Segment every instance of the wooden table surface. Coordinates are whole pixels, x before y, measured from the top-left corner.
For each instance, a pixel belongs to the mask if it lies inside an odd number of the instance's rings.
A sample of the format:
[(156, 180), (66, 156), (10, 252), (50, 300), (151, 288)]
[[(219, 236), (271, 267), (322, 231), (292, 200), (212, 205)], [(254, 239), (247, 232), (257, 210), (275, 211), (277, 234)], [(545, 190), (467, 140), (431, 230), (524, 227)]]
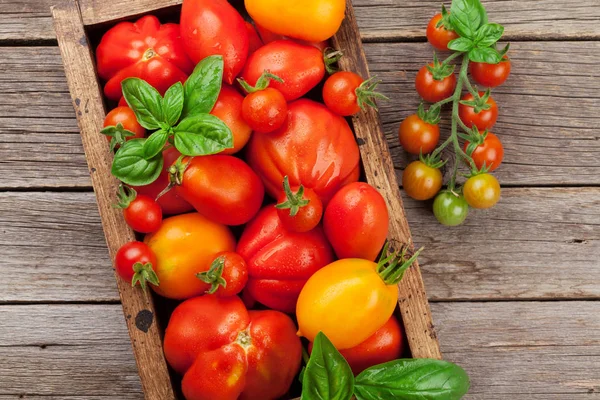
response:
[[(506, 38), (512, 42), (513, 73), (507, 84), (494, 93), (500, 107), (500, 119), (494, 131), (502, 138), (506, 151), (505, 161), (497, 174), (504, 187), (501, 204), (490, 211), (472, 212), (464, 226), (450, 229), (437, 224), (428, 205), (404, 199), (415, 242), (426, 247), (421, 264), (443, 353), (447, 359), (461, 364), (473, 378), (469, 399), (549, 400), (600, 399), (600, 134), (600, 8), (597, 0), (484, 0), (492, 20), (506, 25)], [(143, 399), (107, 252), (49, 12), (53, 0), (1, 0), (0, 5), (0, 243), (2, 287), (0, 291), (0, 400), (17, 399), (122, 400)], [(439, 0), (354, 0), (372, 72), (384, 80), (382, 91), (392, 99), (381, 105), (381, 113), (399, 174), (408, 160), (399, 148), (396, 133), (400, 121), (414, 111), (419, 101), (412, 85), (417, 69), (431, 58), (432, 49), (424, 41), (424, 28), (429, 17), (439, 9)]]

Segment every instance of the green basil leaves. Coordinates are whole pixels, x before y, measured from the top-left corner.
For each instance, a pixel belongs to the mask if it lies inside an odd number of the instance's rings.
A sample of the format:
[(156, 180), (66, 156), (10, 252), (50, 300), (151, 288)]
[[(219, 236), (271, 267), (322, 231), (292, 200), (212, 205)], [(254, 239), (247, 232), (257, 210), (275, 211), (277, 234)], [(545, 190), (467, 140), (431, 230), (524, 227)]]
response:
[(122, 81), (122, 88), (125, 99), (128, 104), (134, 112), (140, 125), (146, 129), (153, 130), (160, 128), (160, 123), (164, 121), (163, 112), (163, 100), (160, 94), (156, 89), (146, 82), (138, 78), (128, 78)]
[(174, 139), (175, 147), (184, 155), (191, 156), (215, 154), (227, 148), (233, 147), (233, 140), (231, 131), (221, 120), (214, 116), (209, 114), (199, 114), (185, 119), (174, 129), (175, 134)]
[(144, 153), (144, 139), (133, 139), (126, 142), (115, 155), (111, 170), (112, 174), (126, 184), (134, 186), (141, 186), (149, 184), (156, 180), (160, 174), (163, 166), (163, 159), (161, 154), (159, 153), (152, 157), (147, 159)]
[(184, 87), (185, 95), (182, 117), (184, 118), (200, 114), (205, 114), (210, 112), (214, 106), (220, 92), (223, 75), (224, 62), (222, 56), (209, 56), (203, 60), (197, 65), (192, 74), (185, 83)]

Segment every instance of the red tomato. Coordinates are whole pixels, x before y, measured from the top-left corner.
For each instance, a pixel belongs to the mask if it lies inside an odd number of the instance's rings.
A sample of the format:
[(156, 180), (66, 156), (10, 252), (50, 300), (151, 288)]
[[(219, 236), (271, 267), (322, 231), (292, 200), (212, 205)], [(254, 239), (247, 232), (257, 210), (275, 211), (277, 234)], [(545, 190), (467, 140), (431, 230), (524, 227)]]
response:
[(220, 153), (229, 155), (239, 152), (248, 142), (253, 131), (244, 120), (242, 116), (242, 105), (245, 98), (235, 89), (228, 85), (224, 84), (222, 88), (216, 103), (211, 112), (211, 114), (222, 120), (231, 130), (233, 134), (234, 148), (226, 149)]
[[(123, 139), (128, 140), (138, 138), (144, 138), (146, 131), (138, 122), (132, 109), (127, 106), (119, 106), (112, 110), (106, 115), (103, 126), (105, 128), (111, 126), (116, 126), (120, 123), (124, 129), (134, 133), (134, 136), (128, 136)], [(107, 135), (107, 139), (111, 142), (112, 137)]]
[(241, 225), (246, 223), (255, 216), (261, 207), (264, 195), (264, 188), (259, 178), (245, 162), (236, 157), (224, 155), (214, 155), (182, 160), (184, 165), (189, 161), (188, 165), (184, 172), (181, 185), (176, 185), (176, 191), (181, 197), (194, 206), (197, 211), (213, 221), (227, 225)]
[(250, 56), (242, 73), (243, 78), (250, 86), (255, 86), (259, 78), (267, 71), (281, 78), (285, 83), (271, 81), (270, 87), (279, 90), (288, 102), (302, 97), (322, 81), (326, 73), (323, 53), (314, 47), (297, 43), (289, 40), (279, 40), (265, 45)]
[(208, 271), (197, 274), (198, 279), (212, 286), (206, 293), (223, 297), (234, 296), (241, 292), (245, 286), (248, 280), (247, 266), (245, 260), (238, 254), (234, 252), (223, 252), (218, 254)]
[(129, 77), (137, 77), (146, 81), (162, 94), (172, 85), (178, 81), (183, 83), (194, 68), (194, 64), (187, 56), (182, 44), (179, 25), (171, 23), (161, 25), (156, 16), (148, 15), (141, 18), (136, 23), (126, 22), (121, 22), (105, 33), (96, 51), (97, 67), (99, 76), (107, 82), (104, 88), (105, 95), (112, 100), (118, 100), (122, 97), (121, 81)]
[(176, 371), (184, 375), (182, 385), (184, 395), (187, 400), (274, 399), (281, 397), (288, 391), (300, 367), (302, 355), (302, 345), (296, 334), (296, 328), (292, 320), (284, 314), (274, 311), (247, 311), (242, 301), (237, 297), (201, 296), (184, 302), (175, 309), (165, 332), (164, 349), (167, 360)]
[(128, 104), (124, 97), (121, 97), (118, 103), (119, 108), (120, 107), (124, 106), (128, 106)]
[[(156, 181), (148, 185), (134, 188), (139, 194), (148, 196), (154, 199), (169, 185), (169, 175), (168, 171), (170, 167), (181, 154), (173, 147), (163, 151), (164, 166), (163, 170)], [(172, 189), (158, 198), (157, 202), (161, 206), (163, 214), (168, 215), (182, 214), (194, 210), (193, 206), (178, 195), (176, 190)]]
[(378, 98), (383, 99), (388, 99), (385, 96), (375, 91), (375, 89), (379, 82), (371, 80), (365, 82), (363, 78), (357, 74), (352, 72), (341, 71), (332, 75), (326, 80), (323, 90), (323, 98), (326, 105), (335, 113), (342, 116), (350, 116), (356, 114), (367, 105), (371, 106), (375, 105), (374, 100)]
[(135, 197), (122, 204), (124, 218), (126, 222), (134, 231), (142, 233), (149, 233), (157, 231), (160, 227), (162, 223), (162, 211), (160, 206), (154, 199), (144, 195), (134, 194)]
[(150, 248), (144, 243), (135, 241), (124, 244), (117, 252), (115, 258), (115, 270), (120, 277), (127, 282), (131, 282), (134, 286), (137, 282), (145, 289), (147, 281), (155, 285), (159, 283), (153, 270), (157, 264), (157, 258)]
[[(502, 162), (504, 155), (504, 151), (502, 143), (496, 135), (490, 132), (489, 131), (482, 145), (477, 146), (471, 155), (478, 169), (481, 169), (484, 165), (488, 167), (490, 172), (498, 168)], [(464, 151), (466, 152), (470, 142), (466, 142), (464, 146)]]
[(430, 21), (427, 27), (426, 35), (429, 42), (436, 48), (440, 50), (448, 50), (448, 43), (453, 40), (459, 37), (455, 31), (446, 29), (444, 26), (436, 27), (442, 18), (442, 14), (441, 13), (434, 16)]
[(321, 199), (326, 204), (339, 188), (348, 183), (357, 181), (359, 177), (359, 150), (352, 131), (344, 118), (334, 114), (323, 105), (304, 98), (288, 105), (288, 121), (278, 130), (267, 135), (253, 135), (248, 147), (247, 158), (250, 165), (261, 178), (268, 193), (274, 198), (278, 198), (283, 192), (281, 183), (287, 174), (291, 186), (303, 185), (306, 189), (313, 189)]
[(280, 128), (284, 123), (287, 117), (287, 113), (288, 109), (287, 102), (283, 95), (279, 90), (268, 87), (268, 88), (251, 93), (246, 96), (243, 102), (242, 111), (243, 118), (254, 131), (260, 133), (270, 133)]
[[(440, 80), (435, 80), (433, 74), (428, 70), (427, 66), (423, 66), (418, 73), (416, 77), (416, 89), (419, 95), (427, 102), (435, 103), (450, 97), (453, 93), (456, 87), (457, 80), (455, 74), (452, 74)], [(429, 66), (433, 66), (432, 62)]]
[(430, 153), (434, 151), (439, 141), (440, 133), (439, 124), (431, 124), (424, 121), (416, 114), (412, 114), (405, 119), (401, 124), (399, 130), (399, 136), (400, 144), (406, 152), (417, 155)]
[[(459, 116), (463, 123), (469, 127), (476, 126), (481, 131), (492, 128), (497, 121), (498, 115), (498, 108), (496, 103), (492, 97), (490, 96), (486, 103), (491, 107), (487, 110), (481, 110), (478, 114), (473, 107), (462, 104), (459, 105)], [(463, 101), (474, 101), (474, 96), (467, 92), (462, 98)], [(480, 96), (484, 96), (484, 92), (479, 92)]]
[(254, 299), (270, 308), (289, 313), (294, 312), (299, 294), (309, 277), (321, 268), (334, 260), (331, 249), (320, 227), (305, 233), (297, 233), (286, 230), (281, 222), (273, 205), (268, 205), (260, 211), (256, 218), (247, 225), (238, 244), (237, 251), (247, 262), (248, 267), (249, 279), (246, 289)]
[(402, 176), (402, 184), (404, 189), (408, 196), (416, 200), (427, 200), (433, 198), (440, 190), (443, 183), (443, 177), (441, 172), (438, 168), (434, 168), (426, 164), (419, 160), (410, 163), (405, 169)]
[(278, 200), (278, 204), (275, 206), (278, 211), (278, 215), (284, 227), (289, 230), (295, 232), (307, 232), (315, 228), (319, 223), (323, 214), (323, 206), (321, 201), (315, 192), (311, 189), (306, 189), (302, 186), (290, 188), (287, 176), (284, 180), (284, 192)]
[(389, 216), (386, 203), (380, 193), (367, 183), (357, 182), (346, 185), (340, 189), (332, 199), (326, 208), (323, 220), (324, 231), (336, 254), (340, 259), (349, 258), (359, 258), (374, 261), (384, 244), (388, 233)]
[(197, 63), (210, 55), (222, 55), (224, 60), (224, 71), (223, 78), (228, 84), (232, 84), (244, 66), (248, 57), (250, 42), (247, 28), (243, 19), (236, 9), (226, 0), (184, 0), (181, 13), (181, 34), (186, 51), (192, 60)]
[(511, 70), (511, 63), (507, 56), (503, 56), (503, 61), (497, 64), (492, 64), (471, 62), (469, 67), (472, 78), (481, 85), (487, 87), (496, 87), (502, 85), (509, 77)]
[(257, 31), (254, 25), (250, 22), (245, 22), (248, 34), (249, 40), (249, 54), (253, 53), (257, 50), (264, 45), (264, 44)]

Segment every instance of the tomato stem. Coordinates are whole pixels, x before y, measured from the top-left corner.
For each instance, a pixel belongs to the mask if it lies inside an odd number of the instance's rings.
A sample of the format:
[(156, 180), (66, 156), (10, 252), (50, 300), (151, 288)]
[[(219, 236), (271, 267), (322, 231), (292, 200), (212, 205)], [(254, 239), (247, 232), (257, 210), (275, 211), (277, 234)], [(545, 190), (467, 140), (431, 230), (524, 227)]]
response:
[(227, 288), (227, 282), (222, 276), (224, 268), (224, 264), (225, 260), (223, 256), (219, 256), (212, 263), (208, 271), (203, 272), (196, 274), (197, 278), (206, 283), (212, 286), (204, 293), (209, 294), (214, 294), (220, 287)]
[(303, 185), (300, 185), (297, 192), (293, 193), (290, 186), (288, 176), (286, 175), (283, 181), (283, 186), (284, 192), (287, 200), (274, 206), (277, 209), (290, 209), (290, 216), (296, 216), (300, 209), (301, 208), (308, 205), (311, 200), (303, 198), (305, 189)]
[(402, 279), (407, 269), (411, 267), (416, 260), (423, 249), (421, 248), (415, 252), (410, 251), (409, 247), (405, 245), (402, 248), (400, 252), (394, 252), (390, 254), (388, 253), (389, 242), (387, 242), (383, 250), (377, 266), (377, 272), (386, 285), (394, 285), (399, 283)]

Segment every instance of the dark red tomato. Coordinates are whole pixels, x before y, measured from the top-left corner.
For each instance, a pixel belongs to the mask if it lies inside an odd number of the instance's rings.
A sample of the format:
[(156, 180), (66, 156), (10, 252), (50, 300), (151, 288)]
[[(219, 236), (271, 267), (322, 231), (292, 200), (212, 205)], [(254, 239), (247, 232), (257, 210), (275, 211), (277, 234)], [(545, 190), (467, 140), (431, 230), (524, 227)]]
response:
[[(489, 131), (483, 143), (476, 147), (471, 156), (477, 167), (480, 169), (484, 166), (488, 167), (490, 172), (498, 168), (502, 162), (504, 155), (504, 151), (503, 146), (499, 138), (494, 134)], [(464, 151), (466, 152), (470, 142), (466, 142), (464, 146)]]
[(326, 209), (323, 219), (324, 231), (336, 254), (340, 259), (349, 258), (359, 258), (374, 261), (384, 244), (388, 233), (389, 217), (386, 202), (378, 191), (366, 183), (360, 182), (355, 182), (342, 187), (331, 200)]
[[(496, 103), (492, 97), (490, 96), (486, 103), (491, 107), (487, 110), (482, 110), (478, 113), (476, 113), (474, 107), (469, 106), (462, 104), (459, 105), (459, 116), (463, 123), (469, 127), (476, 126), (480, 131), (489, 130), (494, 126), (497, 121), (498, 115), (498, 108)], [(472, 94), (468, 93), (461, 98), (465, 101), (473, 101), (474, 97)], [(484, 96), (484, 92), (479, 92), (480, 96)]]
[(278, 129), (283, 125), (287, 118), (287, 114), (288, 108), (286, 99), (280, 91), (269, 86), (268, 88), (251, 93), (246, 96), (243, 102), (242, 109), (242, 113), (243, 117), (246, 122), (254, 132), (263, 133), (269, 133)]
[(158, 281), (154, 272), (154, 268), (157, 264), (157, 260), (155, 255), (149, 247), (145, 243), (135, 241), (124, 244), (117, 252), (115, 258), (115, 270), (120, 277), (127, 282), (134, 284), (138, 283), (145, 288), (147, 281), (153, 284), (157, 285)]
[[(168, 171), (171, 166), (181, 154), (173, 147), (163, 151), (164, 165), (163, 170), (156, 181), (148, 185), (134, 188), (139, 194), (148, 196), (153, 199), (156, 199), (159, 194), (169, 186), (169, 175)], [(164, 215), (173, 215), (185, 213), (194, 210), (193, 206), (180, 197), (175, 189), (173, 189), (160, 196), (157, 201), (161, 207)]]
[(124, 129), (133, 133), (134, 133), (134, 136), (124, 136), (123, 132), (117, 133), (116, 131), (114, 136), (108, 135), (106, 137), (110, 142), (114, 137), (116, 142), (120, 142), (121, 139), (128, 140), (136, 138), (141, 138), (145, 137), (146, 130), (139, 124), (132, 109), (127, 106), (119, 106), (109, 112), (105, 118), (103, 128), (115, 126), (116, 128), (120, 123)]
[(261, 207), (264, 196), (264, 187), (259, 178), (245, 162), (236, 157), (224, 155), (212, 155), (183, 160), (183, 164), (190, 162), (184, 172), (181, 185), (176, 186), (177, 193), (188, 202), (193, 205), (196, 210), (207, 218), (216, 222), (227, 225), (241, 225), (246, 223), (255, 216)]
[(330, 76), (326, 81), (323, 90), (323, 98), (326, 105), (335, 113), (342, 116), (350, 116), (358, 113), (361, 109), (358, 102), (358, 97), (357, 90), (365, 80), (357, 74), (352, 72), (341, 71)]
[(159, 21), (155, 16), (147, 15), (134, 22), (121, 22), (105, 33), (97, 49), (96, 54), (98, 73), (101, 78), (107, 81), (103, 91), (110, 100), (118, 100), (122, 97), (121, 81), (129, 77), (137, 77), (146, 81), (162, 94), (173, 84), (179, 81), (183, 83), (187, 78), (188, 74), (192, 72), (194, 65), (184, 50), (181, 38), (179, 25), (171, 23), (161, 25)]
[[(427, 66), (423, 66), (418, 73), (416, 77), (416, 89), (419, 95), (427, 102), (435, 103), (452, 96), (455, 89), (457, 80), (454, 74), (449, 75), (441, 80), (435, 80), (433, 74), (428, 70)], [(431, 62), (430, 66), (434, 66)]]
[(248, 274), (246, 262), (240, 255), (234, 252), (223, 252), (217, 254), (208, 271), (202, 272), (197, 274), (198, 279), (210, 285), (210, 289), (205, 293), (210, 294), (214, 294), (217, 296), (225, 297), (237, 295), (243, 290), (248, 280)]
[(237, 252), (247, 261), (249, 278), (246, 288), (252, 298), (270, 308), (292, 314), (295, 310), (298, 297), (307, 280), (318, 270), (333, 261), (333, 255), (330, 247), (320, 227), (305, 233), (292, 232), (285, 229), (273, 205), (267, 205), (259, 213), (246, 227), (238, 243)]
[(497, 64), (492, 64), (471, 62), (469, 67), (472, 78), (481, 85), (487, 87), (496, 87), (502, 85), (509, 77), (511, 70), (511, 63), (507, 56), (503, 56), (503, 61)]
[(127, 223), (134, 231), (142, 233), (149, 233), (156, 232), (160, 227), (162, 223), (162, 211), (160, 205), (152, 198), (141, 194), (137, 194), (134, 199), (130, 201), (128, 205), (123, 210), (124, 219)]
[(406, 152), (417, 155), (431, 153), (436, 147), (439, 141), (440, 133), (439, 124), (431, 124), (424, 121), (416, 114), (414, 114), (407, 117), (401, 124), (399, 130), (399, 137), (400, 143)]
[(427, 27), (426, 36), (431, 45), (440, 50), (448, 50), (448, 43), (453, 40), (459, 37), (455, 31), (446, 29), (444, 26), (436, 27), (442, 18), (442, 13), (435, 15), (430, 21)]
[(121, 97), (118, 103), (118, 105), (119, 107), (124, 106), (128, 106), (128, 104), (124, 97)]
[(250, 86), (255, 86), (259, 78), (267, 71), (281, 78), (285, 83), (271, 81), (270, 87), (279, 90), (288, 102), (302, 97), (322, 81), (326, 72), (323, 54), (320, 50), (312, 46), (300, 44), (290, 40), (278, 40), (265, 45), (250, 56), (242, 73), (243, 78)]
[(306, 189), (302, 186), (290, 188), (288, 180), (284, 178), (284, 192), (279, 198), (276, 207), (278, 211), (278, 215), (285, 228), (294, 232), (307, 232), (315, 228), (319, 223), (323, 214), (323, 206), (321, 201), (313, 189)]
[(223, 78), (228, 84), (232, 84), (245, 65), (249, 51), (249, 39), (248, 30), (243, 19), (236, 9), (226, 0), (184, 0), (181, 13), (181, 34), (186, 51), (192, 60), (196, 63), (211, 55), (222, 55), (224, 60), (224, 71)]
[(253, 53), (257, 50), (264, 45), (264, 44), (257, 31), (254, 25), (250, 22), (245, 21), (247, 22), (245, 22), (248, 34), (249, 40), (249, 54)]
[(248, 142), (252, 133), (252, 129), (244, 120), (242, 114), (242, 108), (244, 97), (235, 89), (231, 86), (223, 84), (218, 98), (211, 112), (211, 114), (219, 118), (229, 127), (233, 135), (233, 148), (223, 150), (220, 154), (225, 154), (229, 155), (239, 152)]

